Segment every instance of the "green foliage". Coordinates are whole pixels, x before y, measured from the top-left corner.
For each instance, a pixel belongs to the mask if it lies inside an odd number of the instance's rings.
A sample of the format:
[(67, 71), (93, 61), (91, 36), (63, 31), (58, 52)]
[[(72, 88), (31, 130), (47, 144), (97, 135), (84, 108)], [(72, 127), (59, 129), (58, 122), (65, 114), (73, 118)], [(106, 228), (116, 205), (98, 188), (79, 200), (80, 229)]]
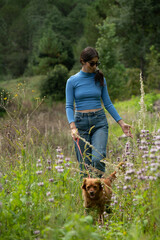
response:
[(150, 49), (150, 53), (148, 55), (147, 53), (146, 59), (148, 63), (148, 66), (146, 71), (147, 75), (147, 83), (146, 83), (149, 89), (151, 90), (155, 89), (159, 89), (160, 91), (160, 53), (156, 50), (154, 46), (153, 45)]
[(127, 73), (126, 75), (126, 70), (123, 64), (122, 64), (118, 61), (117, 50), (118, 38), (116, 37), (116, 33), (115, 24), (110, 24), (106, 19), (101, 26), (99, 24), (98, 28), (100, 32), (100, 36), (96, 44), (97, 49), (99, 53), (101, 62), (102, 62), (101, 67), (104, 74), (106, 78), (108, 85), (109, 93), (112, 99), (124, 99), (124, 97), (128, 97), (126, 95), (126, 85), (128, 78)]
[(160, 94), (156, 94), (153, 92), (154, 93), (146, 94), (144, 98), (146, 106), (148, 111), (153, 112), (154, 112), (154, 108), (153, 108), (155, 101), (159, 100), (160, 98)]
[(111, 4), (112, 6), (112, 1), (100, 0), (95, 0), (97, 1), (92, 1), (92, 3), (87, 9), (87, 13), (84, 24), (84, 35), (87, 41), (88, 45), (89, 45), (94, 47), (99, 36), (99, 30), (98, 32), (97, 26), (98, 24), (102, 24), (103, 20), (105, 20), (110, 10)]
[(130, 68), (128, 68), (127, 71), (128, 78), (127, 87), (127, 95), (129, 98), (133, 95), (135, 96), (140, 95), (140, 69)]
[[(31, 0), (20, 1), (18, 0), (13, 1), (6, 1), (1, 4), (0, 13), (0, 75), (5, 74), (10, 74), (14, 77), (20, 76), (24, 74), (28, 74), (32, 75), (36, 73), (47, 73), (50, 66), (54, 67), (54, 62), (57, 64), (63, 64), (70, 70), (74, 63), (73, 48), (72, 44), (79, 40), (83, 33), (83, 23), (86, 13), (86, 9), (91, 0), (78, 2), (77, 0), (70, 2), (71, 1)], [(54, 48), (57, 48), (57, 52), (58, 56), (53, 54), (53, 45), (55, 44)]]
[[(117, 29), (117, 33), (120, 38), (121, 42), (121, 49), (123, 57), (123, 60), (126, 66), (140, 68), (143, 74), (145, 73), (146, 67), (145, 59), (146, 55), (149, 51), (149, 47), (153, 44), (157, 45), (156, 46), (158, 50), (160, 46), (159, 38), (158, 36), (159, 34), (159, 27), (157, 27), (157, 21), (159, 21), (159, 17), (156, 12), (160, 9), (160, 6), (158, 2), (138, 0), (139, 1), (128, 1), (124, 0), (119, 2), (119, 10), (117, 16), (113, 21), (116, 22)], [(155, 32), (154, 39), (151, 32)]]
[(82, 239), (86, 240), (91, 239), (96, 240), (100, 240), (102, 239), (102, 235), (101, 237), (97, 231), (96, 233), (96, 228), (94, 228), (93, 224), (92, 226), (93, 220), (91, 216), (81, 217), (77, 214), (73, 214), (75, 215), (70, 216), (70, 221), (67, 222), (64, 226), (64, 238), (63, 236), (62, 240), (77, 240)]
[(60, 64), (66, 65), (66, 66), (69, 70), (72, 66), (74, 61), (72, 51), (68, 45), (68, 50), (67, 47), (67, 43), (66, 43), (61, 40), (60, 42), (58, 36), (50, 29), (48, 29), (48, 31), (44, 33), (41, 39), (40, 38), (38, 53), (38, 57), (36, 61), (38, 65), (35, 69), (36, 74), (46, 74), (51, 71), (54, 67), (55, 65)]
[(51, 98), (53, 100), (63, 100), (65, 96), (65, 87), (66, 81), (68, 78), (68, 71), (66, 67), (60, 64), (59, 64), (54, 67), (54, 68), (48, 75), (45, 80), (43, 80), (40, 90), (41, 91), (41, 95), (42, 97), (46, 96)]

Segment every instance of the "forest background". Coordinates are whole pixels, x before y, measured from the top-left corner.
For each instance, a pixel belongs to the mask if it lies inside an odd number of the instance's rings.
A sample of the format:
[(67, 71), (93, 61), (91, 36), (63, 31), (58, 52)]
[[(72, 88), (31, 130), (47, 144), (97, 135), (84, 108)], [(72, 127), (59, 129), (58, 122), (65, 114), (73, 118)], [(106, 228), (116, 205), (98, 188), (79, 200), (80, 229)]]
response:
[(48, 96), (51, 100), (62, 100), (65, 96), (65, 84), (69, 76), (77, 72), (80, 68), (79, 57), (81, 50), (87, 46), (96, 47), (100, 56), (101, 68), (107, 80), (110, 95), (112, 100), (122, 100), (130, 98), (131, 96), (140, 94), (139, 81), (139, 73), (142, 72), (143, 79), (145, 86), (145, 93), (156, 89), (160, 89), (160, 83), (159, 79), (160, 71), (160, 13), (160, 3), (156, 0), (120, 0), (115, 1), (111, 0), (50, 0), (0, 0), (0, 82), (6, 80), (26, 76), (42, 75), (40, 87), (41, 96)]

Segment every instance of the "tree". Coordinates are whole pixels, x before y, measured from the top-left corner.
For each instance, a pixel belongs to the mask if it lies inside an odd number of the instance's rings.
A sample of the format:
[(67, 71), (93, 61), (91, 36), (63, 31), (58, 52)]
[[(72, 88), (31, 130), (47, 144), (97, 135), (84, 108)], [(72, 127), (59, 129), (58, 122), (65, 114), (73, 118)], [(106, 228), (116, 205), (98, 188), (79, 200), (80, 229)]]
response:
[(146, 55), (149, 51), (151, 45), (155, 45), (156, 49), (160, 49), (160, 25), (156, 23), (160, 22), (160, 15), (157, 13), (160, 12), (160, 5), (159, 1), (155, 0), (123, 0), (119, 1), (119, 8), (118, 17), (112, 20), (116, 23), (117, 29), (117, 34), (121, 40), (121, 48), (123, 57), (123, 61), (126, 67), (139, 67), (142, 71), (143, 75), (145, 75), (146, 65), (146, 60), (145, 62)]
[(88, 45), (95, 47), (96, 42), (99, 36), (99, 32), (97, 28), (98, 23), (99, 24), (102, 24), (103, 20), (105, 20), (108, 15), (110, 10), (110, 6), (111, 6), (113, 1), (111, 0), (95, 0), (97, 1), (93, 1), (91, 5), (87, 8), (87, 12), (84, 24), (84, 33), (88, 43)]
[(128, 79), (124, 65), (119, 61), (118, 48), (118, 38), (116, 35), (116, 28), (115, 24), (111, 23), (108, 23), (107, 18), (103, 23), (102, 25), (99, 25), (98, 30), (99, 28), (100, 36), (96, 44), (96, 47), (98, 51), (100, 56), (101, 66), (103, 72), (106, 78), (108, 85), (109, 92), (112, 99), (120, 99), (124, 98), (126, 91), (126, 84), (128, 80)]

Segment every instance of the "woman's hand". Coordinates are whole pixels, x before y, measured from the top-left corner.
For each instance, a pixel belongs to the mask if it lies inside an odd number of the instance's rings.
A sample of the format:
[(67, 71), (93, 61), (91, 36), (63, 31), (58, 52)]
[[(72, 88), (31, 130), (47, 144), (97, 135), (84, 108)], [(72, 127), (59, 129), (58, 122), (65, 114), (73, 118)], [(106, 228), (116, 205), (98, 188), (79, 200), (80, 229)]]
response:
[(78, 137), (78, 129), (76, 128), (71, 128), (71, 135), (74, 141), (76, 141)]
[(70, 125), (71, 131), (71, 135), (74, 141), (76, 141), (78, 137), (78, 129), (76, 127), (75, 122), (71, 122)]
[(118, 124), (121, 126), (122, 130), (126, 136), (133, 138), (133, 134), (131, 133), (131, 129), (132, 127), (124, 122), (125, 121), (121, 120), (117, 122), (119, 123)]

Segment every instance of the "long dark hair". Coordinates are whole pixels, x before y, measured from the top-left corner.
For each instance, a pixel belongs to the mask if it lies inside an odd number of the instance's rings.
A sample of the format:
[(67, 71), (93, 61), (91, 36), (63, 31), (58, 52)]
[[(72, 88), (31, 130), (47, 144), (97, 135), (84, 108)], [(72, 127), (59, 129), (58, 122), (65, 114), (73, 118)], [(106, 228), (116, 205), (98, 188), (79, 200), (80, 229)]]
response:
[[(90, 61), (95, 57), (97, 57), (99, 60), (99, 56), (97, 51), (95, 51), (97, 50), (91, 47), (87, 47), (81, 52), (80, 59), (80, 63), (83, 64), (82, 62), (86, 62)], [(96, 82), (100, 82), (100, 85), (103, 86), (104, 86), (104, 77), (103, 73), (99, 70), (97, 70), (95, 76), (95, 80)]]

